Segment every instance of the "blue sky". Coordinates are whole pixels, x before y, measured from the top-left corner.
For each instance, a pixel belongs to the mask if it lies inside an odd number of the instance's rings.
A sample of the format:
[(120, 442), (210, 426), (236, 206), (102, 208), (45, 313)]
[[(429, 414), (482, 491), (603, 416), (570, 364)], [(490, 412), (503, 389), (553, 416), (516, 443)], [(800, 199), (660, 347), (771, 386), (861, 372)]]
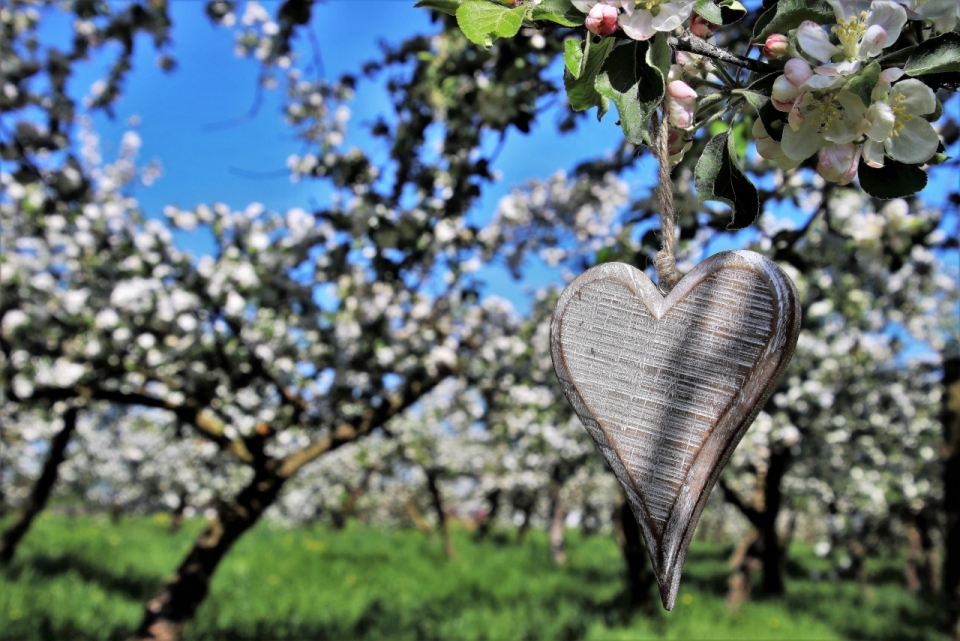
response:
[[(200, 0), (175, 0), (171, 3), (173, 23), (173, 54), (179, 64), (173, 73), (163, 73), (156, 64), (156, 52), (146, 38), (139, 39), (134, 65), (112, 120), (101, 114), (94, 119), (107, 158), (112, 157), (131, 116), (138, 116), (142, 141), (141, 162), (160, 161), (164, 175), (151, 187), (138, 187), (134, 193), (148, 216), (158, 216), (167, 203), (190, 209), (201, 203), (225, 202), (236, 210), (258, 201), (272, 210), (323, 205), (330, 193), (323, 181), (308, 180), (293, 184), (284, 169), (288, 155), (304, 151), (282, 119), (282, 90), (266, 91), (257, 116), (232, 126), (222, 126), (247, 114), (256, 96), (259, 65), (254, 59), (238, 59), (233, 52), (233, 30), (212, 27)], [(413, 0), (334, 0), (315, 6), (312, 28), (318, 40), (327, 79), (333, 79), (346, 72), (358, 73), (363, 62), (378, 58), (380, 40), (395, 44), (416, 33), (437, 31), (427, 12), (413, 7)], [(560, 136), (555, 129), (557, 110), (545, 112), (528, 136), (511, 130), (494, 166), (503, 180), (487, 188), (474, 214), (480, 221), (493, 214), (498, 199), (513, 187), (533, 177), (545, 177), (562, 168), (568, 169), (617, 145), (621, 135), (614, 112), (598, 123), (593, 113), (584, 118), (576, 132)], [(391, 108), (380, 82), (361, 79), (352, 109), (347, 141), (369, 151), (383, 148), (383, 142), (369, 138), (361, 125)], [(483, 271), (490, 290), (510, 299), (522, 313), (529, 303), (522, 284), (514, 282), (502, 269)], [(71, 80), (70, 91), (82, 96), (108, 70), (108, 59), (101, 56), (79, 67)], [(628, 175), (634, 197), (642, 195), (650, 186), (656, 168), (646, 162)], [(958, 181), (955, 173), (935, 172), (925, 194), (933, 203), (942, 200), (946, 183)], [(213, 247), (207, 231), (179, 235), (178, 242), (198, 255)], [(60, 17), (45, 32), (53, 40), (68, 37), (69, 23)], [(533, 273), (537, 281), (560, 280), (558, 271), (544, 268)], [(295, 41), (304, 58), (311, 55), (305, 37)], [(729, 248), (728, 241), (712, 244), (711, 253)], [(262, 2), (268, 12), (274, 15), (278, 2)], [(558, 63), (552, 70), (559, 84), (562, 71)], [(956, 110), (960, 102), (954, 99), (947, 107)], [(364, 16), (371, 17), (355, 27)]]
[[(247, 114), (255, 99), (259, 66), (255, 60), (237, 58), (233, 53), (233, 31), (212, 26), (199, 1), (175, 0), (171, 3), (174, 26), (172, 52), (178, 64), (173, 73), (163, 73), (156, 64), (157, 53), (146, 38), (139, 39), (133, 66), (113, 119), (101, 114), (93, 120), (107, 159), (113, 156), (132, 115), (140, 120), (136, 128), (143, 141), (140, 162), (159, 161), (163, 168), (162, 177), (150, 187), (137, 187), (134, 192), (147, 216), (158, 216), (168, 203), (189, 209), (201, 203), (224, 202), (237, 210), (259, 201), (272, 211), (323, 204), (331, 193), (323, 181), (307, 180), (292, 184), (284, 167), (288, 156), (304, 150), (282, 118), (282, 90), (265, 91), (257, 116), (232, 126), (223, 126)], [(414, 34), (439, 30), (427, 13), (405, 0), (336, 0), (316, 6), (312, 25), (320, 47), (326, 79), (334, 79), (347, 72), (358, 74), (363, 62), (379, 58), (379, 42), (397, 43)], [(556, 132), (557, 109), (545, 113), (528, 136), (511, 130), (494, 166), (503, 179), (487, 188), (474, 213), (480, 221), (492, 215), (498, 200), (513, 187), (533, 177), (545, 177), (616, 146), (621, 136), (612, 113), (601, 124), (590, 114), (575, 133), (560, 136)], [(392, 109), (380, 82), (361, 79), (351, 110), (347, 142), (367, 150), (384, 148), (383, 142), (370, 139), (362, 124)], [(495, 269), (483, 273), (493, 291), (512, 300), (522, 312), (529, 304), (522, 287), (503, 270)], [(86, 94), (91, 84), (105, 74), (110, 61), (102, 55), (77, 69), (69, 88), (77, 95)], [(212, 250), (209, 232), (200, 231), (193, 235), (178, 235), (178, 243), (199, 255)], [(59, 20), (47, 32), (50, 39), (67, 37), (68, 22)], [(344, 28), (357, 22), (357, 15), (376, 15), (361, 29)], [(305, 38), (296, 39), (304, 58), (312, 56)], [(635, 194), (649, 187), (649, 181), (635, 176)], [(559, 280), (558, 271), (543, 269), (540, 277)], [(277, 2), (264, 2), (265, 9), (273, 15)], [(559, 85), (563, 69), (558, 66), (553, 70)]]

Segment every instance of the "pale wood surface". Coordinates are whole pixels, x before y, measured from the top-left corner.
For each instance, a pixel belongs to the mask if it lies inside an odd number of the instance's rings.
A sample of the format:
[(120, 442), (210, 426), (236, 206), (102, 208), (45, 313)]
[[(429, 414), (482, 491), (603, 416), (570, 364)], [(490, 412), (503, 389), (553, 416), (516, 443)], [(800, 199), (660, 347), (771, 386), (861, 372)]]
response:
[(564, 393), (620, 481), (642, 531), (658, 581), (664, 608), (671, 610), (675, 601), (685, 556), (702, 509), (727, 460), (782, 375), (794, 351), (801, 322), (794, 283), (773, 263), (757, 253), (739, 250), (719, 253), (695, 267), (666, 298), (641, 270), (616, 262), (593, 267), (571, 283), (562, 294), (553, 317), (551, 336), (553, 362)]

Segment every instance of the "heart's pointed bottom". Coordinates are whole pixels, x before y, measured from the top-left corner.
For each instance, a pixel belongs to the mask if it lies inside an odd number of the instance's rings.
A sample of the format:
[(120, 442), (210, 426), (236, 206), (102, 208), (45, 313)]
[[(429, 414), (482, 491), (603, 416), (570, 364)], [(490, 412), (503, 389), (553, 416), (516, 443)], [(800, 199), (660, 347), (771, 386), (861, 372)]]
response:
[(560, 386), (620, 483), (639, 526), (656, 579), (664, 609), (674, 609), (686, 554), (706, 501), (731, 454), (786, 370), (798, 339), (800, 319), (797, 291), (788, 277), (777, 265), (755, 252), (737, 250), (715, 254), (689, 272), (666, 298), (643, 272), (625, 264), (609, 263), (594, 267), (573, 281), (562, 293), (551, 326), (551, 351)]

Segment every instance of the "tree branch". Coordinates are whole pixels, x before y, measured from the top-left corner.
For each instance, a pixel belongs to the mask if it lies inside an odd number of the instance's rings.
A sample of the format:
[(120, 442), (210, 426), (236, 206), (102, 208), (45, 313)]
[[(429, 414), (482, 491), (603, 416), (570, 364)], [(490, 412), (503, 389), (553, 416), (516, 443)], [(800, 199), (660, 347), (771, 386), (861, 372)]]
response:
[(740, 498), (726, 483), (723, 479), (720, 479), (718, 484), (722, 491), (725, 501), (729, 503), (735, 507), (749, 520), (751, 524), (759, 530), (763, 525), (762, 513), (753, 507), (746, 504)]
[(667, 43), (676, 50), (709, 57), (720, 61), (738, 66), (756, 72), (766, 74), (781, 71), (778, 67), (762, 61), (745, 57), (717, 47), (694, 35), (684, 29), (680, 34), (667, 36)]
[(300, 468), (326, 453), (358, 439), (375, 429), (382, 426), (390, 419), (404, 411), (453, 373), (451, 369), (444, 367), (431, 379), (421, 376), (409, 378), (398, 392), (375, 408), (369, 408), (352, 423), (342, 423), (334, 428), (332, 432), (287, 456), (282, 462), (278, 471), (278, 476), (288, 478), (296, 473)]

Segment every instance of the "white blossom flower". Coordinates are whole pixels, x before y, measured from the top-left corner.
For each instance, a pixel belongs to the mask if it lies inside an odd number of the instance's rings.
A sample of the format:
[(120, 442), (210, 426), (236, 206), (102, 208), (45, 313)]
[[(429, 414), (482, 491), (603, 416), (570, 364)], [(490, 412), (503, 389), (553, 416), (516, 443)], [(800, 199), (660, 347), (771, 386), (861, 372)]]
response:
[(795, 102), (788, 118), (788, 126), (784, 128), (782, 139), (782, 148), (785, 155), (794, 160), (801, 161), (814, 154), (827, 143), (843, 144), (852, 142), (861, 137), (870, 124), (864, 117), (865, 108), (860, 97), (846, 90), (824, 92), (804, 91)]
[(834, 44), (825, 30), (817, 23), (810, 21), (803, 22), (798, 29), (797, 36), (800, 48), (809, 55), (825, 64), (817, 68), (817, 72), (826, 75), (847, 75), (859, 69), (862, 62), (878, 56), (886, 46), (892, 45), (899, 37), (907, 18), (905, 9), (892, 0), (875, 0), (871, 2), (864, 0), (829, 0), (836, 14), (837, 24), (830, 30), (840, 43)]
[(818, 159), (817, 172), (827, 180), (842, 185), (850, 183), (857, 174), (859, 160), (861, 155), (861, 146), (853, 143), (836, 144), (831, 143), (823, 146), (820, 150)]
[(864, 115), (870, 126), (866, 133), (867, 139), (864, 143), (864, 159), (872, 167), (883, 167), (885, 154), (903, 163), (916, 164), (927, 161), (935, 154), (939, 144), (939, 137), (932, 124), (920, 116), (935, 112), (936, 98), (932, 90), (918, 79), (906, 79), (890, 87), (890, 83), (903, 75), (903, 70), (893, 68), (883, 72), (875, 94), (874, 101)]
[(954, 30), (960, 17), (960, 4), (955, 0), (898, 0), (906, 9), (908, 17), (913, 20), (927, 20), (932, 22), (935, 31), (941, 33)]
[(694, 4), (694, 0), (638, 0), (634, 2), (624, 2), (623, 7), (625, 13), (620, 16), (620, 25), (626, 35), (635, 40), (646, 40), (654, 36), (658, 31), (669, 32), (679, 27), (691, 14)]

